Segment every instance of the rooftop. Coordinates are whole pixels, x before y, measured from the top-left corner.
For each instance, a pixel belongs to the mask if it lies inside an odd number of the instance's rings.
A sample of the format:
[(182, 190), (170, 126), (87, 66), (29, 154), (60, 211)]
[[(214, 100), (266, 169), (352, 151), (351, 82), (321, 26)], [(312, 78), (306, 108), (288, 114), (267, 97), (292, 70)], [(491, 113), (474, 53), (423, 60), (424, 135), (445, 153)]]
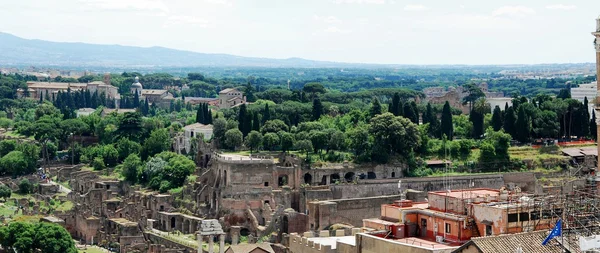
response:
[(233, 245), (229, 246), (229, 250), (230, 248), (233, 253), (247, 253), (254, 252), (255, 248), (259, 248), (269, 253), (273, 253), (275, 252), (269, 243), (258, 243), (256, 244), (243, 244)]
[(413, 245), (422, 247), (427, 248), (439, 250), (446, 249), (452, 249), (456, 248), (455, 246), (451, 246), (446, 244), (439, 243), (434, 241), (429, 241), (424, 239), (412, 237), (407, 238), (399, 239), (394, 239), (395, 242), (399, 242), (405, 244)]
[(153, 89), (145, 89), (140, 93), (143, 95), (161, 95), (167, 92), (167, 90)]
[(356, 237), (354, 236), (345, 236), (341, 237), (320, 237), (308, 238), (308, 241), (312, 241), (312, 242), (321, 244), (322, 245), (331, 246), (331, 249), (336, 249), (336, 246), (337, 242), (338, 242), (354, 246), (356, 246)]
[(429, 192), (429, 194), (445, 196), (453, 198), (463, 199), (467, 199), (472, 198), (479, 196), (487, 196), (485, 195), (494, 196), (499, 196), (501, 191), (492, 189), (479, 188), (477, 189), (465, 189), (459, 190), (443, 191)]
[(124, 218), (111, 218), (113, 219), (109, 219), (109, 220), (118, 224), (122, 226), (129, 227), (137, 226), (138, 224), (135, 222), (130, 221)]
[(211, 125), (206, 125), (199, 123), (193, 123), (195, 124), (188, 125), (183, 128), (186, 130), (204, 129), (213, 129), (213, 126)]
[(218, 93), (221, 94), (223, 94), (228, 93), (233, 91), (240, 92), (236, 89), (232, 88), (229, 88), (222, 90)]
[[(533, 232), (500, 235), (496, 236), (480, 237), (473, 238), (454, 252), (458, 252), (472, 246), (476, 247), (481, 253), (512, 253), (516, 252), (539, 253), (562, 253), (563, 249), (557, 240), (552, 240), (546, 246), (542, 246), (541, 244), (549, 233), (549, 231), (537, 231)], [(580, 252), (579, 247), (573, 247), (569, 250), (572, 252)], [(578, 243), (568, 243), (572, 246), (578, 246)], [(521, 251), (518, 250), (520, 247)]]

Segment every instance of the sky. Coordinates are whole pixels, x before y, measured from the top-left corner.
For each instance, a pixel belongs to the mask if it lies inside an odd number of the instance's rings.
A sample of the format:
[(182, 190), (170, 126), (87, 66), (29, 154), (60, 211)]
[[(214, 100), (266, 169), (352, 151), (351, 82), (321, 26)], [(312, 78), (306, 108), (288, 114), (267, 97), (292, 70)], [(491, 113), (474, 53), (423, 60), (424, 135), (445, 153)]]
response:
[(245, 56), (283, 59), (293, 57), (315, 60), (358, 63), (403, 64), (522, 64), (594, 62), (595, 56), (591, 32), (595, 30), (596, 19), (600, 13), (600, 1), (596, 0), (336, 0), (55, 0), (51, 1), (29, 0), (0, 0), (0, 31), (28, 39), (151, 47), (156, 46), (206, 53), (221, 53)]

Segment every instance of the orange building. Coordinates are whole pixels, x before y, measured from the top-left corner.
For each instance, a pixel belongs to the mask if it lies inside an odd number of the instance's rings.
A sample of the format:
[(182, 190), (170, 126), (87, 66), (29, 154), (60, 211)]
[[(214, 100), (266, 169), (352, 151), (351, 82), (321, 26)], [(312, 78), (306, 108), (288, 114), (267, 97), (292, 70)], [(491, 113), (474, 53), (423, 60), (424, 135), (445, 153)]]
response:
[(499, 190), (491, 189), (467, 189), (461, 190), (429, 192), (427, 202), (413, 202), (409, 200), (397, 201), (393, 204), (382, 204), (380, 218), (363, 219), (363, 227), (380, 231), (388, 231), (388, 237), (401, 238), (414, 237), (451, 245), (461, 245), (474, 237), (550, 229), (562, 213), (562, 209), (549, 201), (536, 200), (532, 197), (522, 193), (517, 189), (514, 193), (504, 189)]

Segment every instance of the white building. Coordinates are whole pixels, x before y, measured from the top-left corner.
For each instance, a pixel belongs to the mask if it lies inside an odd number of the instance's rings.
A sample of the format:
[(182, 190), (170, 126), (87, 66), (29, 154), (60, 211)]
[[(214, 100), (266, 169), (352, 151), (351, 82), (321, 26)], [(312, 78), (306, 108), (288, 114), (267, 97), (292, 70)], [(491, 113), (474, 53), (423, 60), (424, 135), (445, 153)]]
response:
[(492, 111), (494, 110), (495, 106), (499, 106), (502, 111), (504, 110), (507, 103), (508, 103), (508, 106), (512, 106), (512, 98), (504, 97), (499, 97), (497, 98), (486, 98), (487, 101)]
[(581, 84), (579, 87), (575, 88), (571, 88), (571, 97), (574, 99), (578, 100), (583, 103), (586, 96), (587, 98), (589, 103), (593, 103), (594, 100), (595, 102), (595, 98), (597, 95), (597, 84), (598, 83), (594, 82), (593, 83), (585, 84)]
[(191, 149), (192, 140), (195, 138), (199, 138), (199, 136), (203, 136), (203, 140), (211, 140), (213, 133), (213, 125), (206, 125), (198, 123), (193, 123), (195, 124), (188, 125), (184, 127), (184, 135), (182, 140), (178, 143), (179, 147), (185, 149), (186, 153), (190, 153)]

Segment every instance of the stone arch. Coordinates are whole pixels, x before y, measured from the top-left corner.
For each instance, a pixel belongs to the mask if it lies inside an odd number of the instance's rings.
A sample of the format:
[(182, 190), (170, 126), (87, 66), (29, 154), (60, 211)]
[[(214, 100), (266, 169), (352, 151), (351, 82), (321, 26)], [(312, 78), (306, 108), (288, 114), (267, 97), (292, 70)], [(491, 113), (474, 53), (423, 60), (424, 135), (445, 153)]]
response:
[(289, 180), (288, 175), (280, 175), (278, 178), (278, 186), (284, 186), (289, 184)]
[(176, 227), (176, 221), (175, 217), (171, 217), (171, 222), (170, 226), (171, 224), (170, 228), (173, 229)]
[(368, 172), (367, 175), (367, 179), (376, 179), (377, 177), (376, 178), (376, 173), (374, 172)]
[(334, 173), (330, 175), (330, 184), (333, 184), (339, 181), (340, 181), (340, 175), (338, 173)]
[(304, 176), (304, 183), (310, 185), (312, 184), (312, 175), (310, 173), (306, 173)]
[(241, 228), (240, 232), (240, 236), (246, 236), (250, 235), (250, 230), (246, 228)]
[(346, 173), (345, 173), (344, 177), (346, 182), (350, 182), (354, 181), (355, 177), (355, 173), (353, 172), (348, 172)]
[(396, 173), (394, 172), (391, 173), (391, 178), (395, 178), (396, 177)]

